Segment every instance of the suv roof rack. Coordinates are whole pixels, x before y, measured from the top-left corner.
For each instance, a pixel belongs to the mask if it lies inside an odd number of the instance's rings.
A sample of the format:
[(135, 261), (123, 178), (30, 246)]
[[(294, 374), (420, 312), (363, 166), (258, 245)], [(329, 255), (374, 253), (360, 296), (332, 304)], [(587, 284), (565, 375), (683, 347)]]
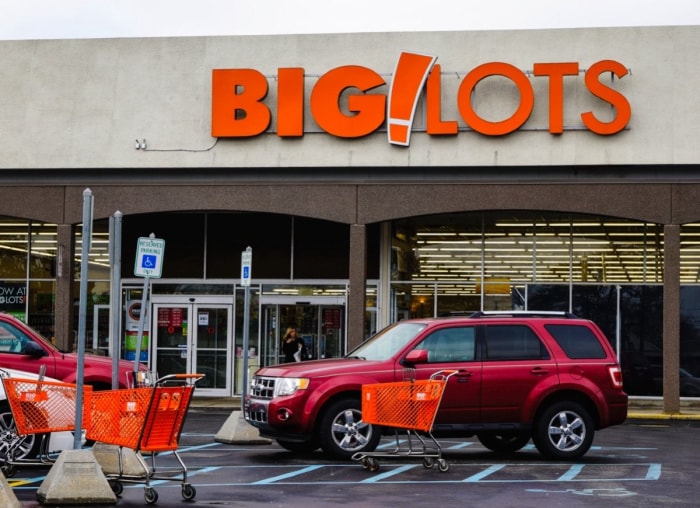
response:
[(544, 318), (549, 317), (553, 318), (556, 317), (561, 318), (576, 319), (579, 317), (572, 313), (564, 311), (546, 311), (524, 310), (512, 310), (508, 311), (477, 311), (468, 316), (473, 318), (486, 317), (535, 317)]

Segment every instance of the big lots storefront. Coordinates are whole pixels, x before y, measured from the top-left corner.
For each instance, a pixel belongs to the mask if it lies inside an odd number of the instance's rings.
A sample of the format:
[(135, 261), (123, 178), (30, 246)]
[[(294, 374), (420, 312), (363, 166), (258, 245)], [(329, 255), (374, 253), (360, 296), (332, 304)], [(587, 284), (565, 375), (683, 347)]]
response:
[[(0, 310), (17, 314), (68, 350), (75, 346), (82, 245), (83, 194), (88, 187), (94, 198), (93, 239), (88, 262), (87, 341), (91, 349), (133, 358), (144, 280), (134, 274), (138, 238), (153, 234), (166, 242), (161, 277), (151, 281), (142, 357), (157, 372), (196, 371), (208, 374), (199, 393), (227, 396), (242, 392), (244, 288), (241, 283), (241, 252), (253, 247), (248, 363), (253, 368), (281, 361), (281, 335), (294, 326), (315, 358), (340, 356), (375, 331), (397, 320), (476, 310), (566, 310), (600, 323), (621, 357), (628, 393), (641, 397), (662, 397), (668, 411), (678, 408), (683, 397), (700, 396), (700, 230), (698, 152), (700, 71), (695, 65), (700, 27), (646, 28), (139, 39), (17, 41), (0, 43), (4, 66), (0, 82)], [(121, 273), (118, 302), (112, 302), (108, 251), (110, 227), (119, 216), (121, 229)], [(121, 312), (119, 337), (109, 337), (110, 305)]]

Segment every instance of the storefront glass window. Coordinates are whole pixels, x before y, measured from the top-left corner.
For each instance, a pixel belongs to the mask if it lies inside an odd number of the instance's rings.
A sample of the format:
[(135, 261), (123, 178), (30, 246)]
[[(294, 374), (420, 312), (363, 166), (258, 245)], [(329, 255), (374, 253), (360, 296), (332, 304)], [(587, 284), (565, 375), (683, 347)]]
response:
[(294, 270), (293, 277), (297, 279), (311, 278), (344, 279), (348, 278), (349, 258), (349, 226), (331, 222), (306, 218), (294, 217)]
[(292, 218), (288, 216), (255, 213), (207, 213), (206, 278), (240, 278), (241, 253), (249, 246), (253, 248), (253, 275), (256, 279), (265, 278), (290, 278), (292, 234)]
[[(467, 313), (478, 310), (535, 309), (569, 311), (598, 323), (614, 347), (618, 348), (625, 376), (625, 387), (630, 395), (661, 395), (663, 299), (663, 227), (655, 224), (603, 217), (543, 212), (485, 212), (420, 217), (396, 221), (393, 228), (392, 251), (392, 302), (395, 318)], [(698, 279), (700, 256), (695, 257), (694, 245), (700, 246), (700, 229), (688, 227), (682, 236), (682, 282), (688, 281), (691, 274)], [(692, 333), (685, 329), (682, 340), (685, 378), (693, 378), (698, 371), (693, 363)]]
[(29, 274), (30, 278), (43, 279), (55, 277), (57, 244), (57, 232), (56, 225), (32, 222), (30, 230), (31, 248), (30, 267)]
[(681, 396), (700, 397), (700, 286), (683, 286), (681, 290), (681, 311), (680, 334), (680, 390)]
[(27, 275), (27, 253), (29, 246), (29, 225), (27, 221), (0, 217), (0, 279), (25, 279)]
[(49, 339), (54, 338), (55, 328), (55, 281), (30, 281), (29, 285), (28, 310), (28, 319), (22, 319), (44, 336)]

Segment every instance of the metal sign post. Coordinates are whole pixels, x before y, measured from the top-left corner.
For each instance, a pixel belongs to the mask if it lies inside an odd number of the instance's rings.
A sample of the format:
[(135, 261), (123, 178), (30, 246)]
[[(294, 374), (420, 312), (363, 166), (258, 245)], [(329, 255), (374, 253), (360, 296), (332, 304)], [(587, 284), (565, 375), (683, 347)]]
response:
[(89, 188), (83, 191), (83, 213), (82, 236), (80, 285), (79, 308), (78, 353), (76, 388), (74, 439), (73, 449), (78, 450), (82, 445), (82, 419), (84, 376), (84, 367), (86, 332), (86, 318), (89, 252), (91, 248), (93, 205), (93, 195)]
[(148, 306), (148, 295), (150, 278), (160, 278), (162, 273), (162, 268), (165, 245), (165, 240), (156, 238), (153, 232), (147, 237), (139, 237), (137, 244), (137, 248), (134, 271), (135, 276), (144, 277), (144, 281), (139, 319), (138, 334), (137, 332), (134, 366), (135, 375), (138, 371), (141, 352), (141, 346)]
[(246, 397), (248, 393), (248, 386), (249, 382), (248, 378), (249, 350), (249, 326), (250, 304), (250, 289), (252, 265), (252, 248), (248, 246), (241, 256), (241, 285), (245, 288), (244, 297), (244, 311), (243, 334), (243, 344), (242, 348), (243, 356), (243, 364), (242, 383), (243, 381), (241, 404), (241, 409), (243, 412)]
[(119, 385), (118, 374), (119, 376), (118, 366), (121, 353), (119, 333), (120, 313), (121, 291), (120, 283), (121, 277), (121, 243), (122, 215), (120, 211), (116, 211), (109, 221), (109, 236), (110, 240), (109, 247), (110, 271), (110, 328), (109, 341), (111, 345), (111, 354), (113, 363), (112, 368), (112, 389), (118, 389)]

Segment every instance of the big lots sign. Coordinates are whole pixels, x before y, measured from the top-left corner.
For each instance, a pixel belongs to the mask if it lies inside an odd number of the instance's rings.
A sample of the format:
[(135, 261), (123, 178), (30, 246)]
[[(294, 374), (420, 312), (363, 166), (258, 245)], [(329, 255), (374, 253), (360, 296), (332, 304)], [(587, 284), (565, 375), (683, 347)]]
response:
[[(318, 126), (330, 135), (345, 138), (356, 138), (371, 134), (386, 122), (389, 144), (408, 146), (418, 98), (425, 94), (425, 129), (429, 135), (455, 135), (458, 131), (458, 120), (441, 118), (441, 72), (434, 56), (403, 52), (399, 56), (387, 95), (369, 92), (387, 84), (382, 76), (370, 68), (354, 65), (337, 67), (320, 76), (311, 91), (308, 108)], [(456, 101), (461, 120), (476, 132), (490, 136), (502, 136), (518, 130), (529, 118), (535, 106), (535, 94), (528, 75), (511, 64), (491, 61), (469, 71), (459, 84)], [(267, 78), (259, 71), (252, 69), (214, 69), (213, 73), (212, 118), (212, 136), (217, 137), (250, 137), (260, 135), (270, 128), (274, 107), (265, 101), (269, 86)], [(591, 132), (601, 135), (610, 135), (620, 132), (629, 124), (631, 108), (626, 96), (601, 81), (602, 75), (610, 73), (620, 79), (629, 73), (621, 63), (613, 60), (601, 60), (590, 65), (583, 74), (584, 86), (589, 93), (613, 107), (615, 114), (611, 121), (603, 121), (591, 111), (580, 112), (581, 123)], [(304, 134), (305, 93), (304, 86), (305, 75), (303, 67), (277, 69), (276, 134), (281, 137), (298, 137)], [(470, 99), (478, 83), (497, 76), (510, 80), (519, 92), (520, 100), (511, 116), (497, 121), (484, 119), (475, 109)], [(554, 63), (534, 63), (532, 73), (534, 77), (548, 80), (548, 129), (551, 134), (563, 133), (564, 103), (564, 81), (567, 76), (579, 76), (581, 69), (578, 62), (558, 62)], [(341, 107), (341, 98), (347, 94), (347, 104)]]

